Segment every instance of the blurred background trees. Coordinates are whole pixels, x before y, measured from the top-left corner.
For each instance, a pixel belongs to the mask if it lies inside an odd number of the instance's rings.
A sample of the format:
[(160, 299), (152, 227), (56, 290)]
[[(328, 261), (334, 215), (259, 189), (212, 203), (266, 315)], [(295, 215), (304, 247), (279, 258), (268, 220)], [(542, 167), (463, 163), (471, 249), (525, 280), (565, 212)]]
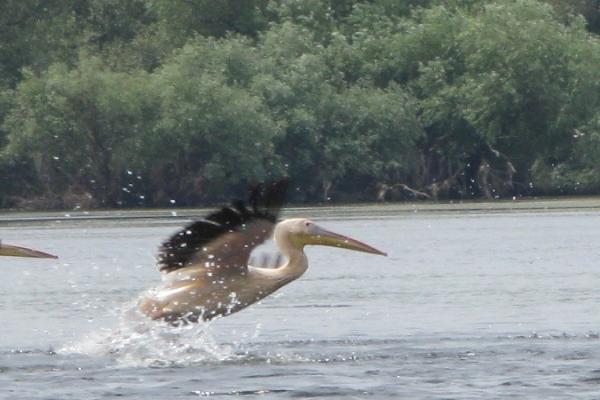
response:
[(256, 0), (242, 1), (132, 0), (7, 0), (0, 3), (0, 207), (43, 208), (166, 206), (174, 202), (183, 207), (225, 200), (251, 182), (288, 175), (295, 184), (292, 201), (357, 201), (422, 198), (498, 198), (525, 195), (600, 193), (600, 0), (450, 0)]

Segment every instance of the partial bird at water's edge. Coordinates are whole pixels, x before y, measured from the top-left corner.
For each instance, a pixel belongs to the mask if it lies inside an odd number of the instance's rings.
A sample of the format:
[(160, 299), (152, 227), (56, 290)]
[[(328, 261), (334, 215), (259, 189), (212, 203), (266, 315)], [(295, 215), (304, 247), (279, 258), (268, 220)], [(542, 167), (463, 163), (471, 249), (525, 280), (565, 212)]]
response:
[(40, 251), (20, 246), (10, 245), (3, 243), (0, 239), (0, 256), (22, 257), (35, 258), (44, 258), (57, 259), (58, 257), (54, 255)]

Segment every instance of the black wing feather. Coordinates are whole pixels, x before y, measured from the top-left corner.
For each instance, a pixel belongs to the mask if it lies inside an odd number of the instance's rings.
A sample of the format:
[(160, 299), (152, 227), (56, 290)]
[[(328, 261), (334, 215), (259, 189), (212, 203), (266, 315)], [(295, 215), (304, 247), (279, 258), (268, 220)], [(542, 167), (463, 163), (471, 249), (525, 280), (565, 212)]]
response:
[(284, 202), (287, 188), (287, 179), (275, 182), (256, 185), (251, 191), (249, 198), (250, 209), (248, 209), (244, 202), (239, 200), (233, 202), (232, 204), (208, 215), (203, 219), (191, 223), (164, 242), (159, 250), (157, 261), (160, 271), (166, 273), (188, 266), (199, 252), (201, 252), (212, 241), (224, 234), (237, 230), (250, 222), (259, 219), (263, 219), (275, 224), (280, 210)]

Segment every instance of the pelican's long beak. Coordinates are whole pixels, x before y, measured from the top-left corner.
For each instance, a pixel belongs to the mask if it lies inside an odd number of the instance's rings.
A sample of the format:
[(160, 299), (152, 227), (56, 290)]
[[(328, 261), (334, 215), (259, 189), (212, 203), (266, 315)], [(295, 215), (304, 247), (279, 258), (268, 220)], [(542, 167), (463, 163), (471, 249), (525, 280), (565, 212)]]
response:
[(28, 257), (37, 258), (50, 258), (55, 259), (59, 257), (50, 254), (35, 250), (22, 247), (3, 244), (0, 244), (0, 256)]
[(306, 239), (306, 244), (311, 245), (322, 245), (347, 249), (380, 255), (387, 256), (387, 253), (383, 252), (357, 240), (347, 237), (343, 235), (328, 231), (316, 225), (313, 225)]

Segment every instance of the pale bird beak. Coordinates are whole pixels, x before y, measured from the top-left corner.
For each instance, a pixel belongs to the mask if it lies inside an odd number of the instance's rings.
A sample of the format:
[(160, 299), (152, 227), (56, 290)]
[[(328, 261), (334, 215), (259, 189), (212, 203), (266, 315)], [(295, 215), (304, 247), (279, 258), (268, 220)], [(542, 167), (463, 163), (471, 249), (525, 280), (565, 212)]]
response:
[(50, 254), (35, 250), (22, 247), (3, 244), (0, 244), (0, 256), (28, 257), (35, 258), (46, 258), (57, 259), (58, 257)]
[(357, 240), (348, 237), (343, 235), (328, 231), (316, 225), (313, 225), (308, 236), (309, 236), (306, 244), (322, 245), (341, 248), (380, 255), (387, 256), (387, 253), (383, 252)]

